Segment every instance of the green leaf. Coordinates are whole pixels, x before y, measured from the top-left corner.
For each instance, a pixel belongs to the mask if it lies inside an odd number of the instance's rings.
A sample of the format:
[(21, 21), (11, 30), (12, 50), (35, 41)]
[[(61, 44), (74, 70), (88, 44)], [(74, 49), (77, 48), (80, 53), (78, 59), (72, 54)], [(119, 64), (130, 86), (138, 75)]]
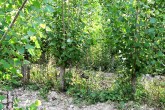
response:
[(12, 59), (14, 60), (14, 65), (15, 65), (17, 66), (21, 64), (20, 59), (16, 58)]
[(49, 5), (46, 6), (46, 11), (53, 13), (54, 11), (54, 9)]
[(154, 18), (150, 18), (150, 23), (152, 23), (152, 24), (156, 22), (156, 19)]
[(148, 29), (149, 34), (150, 33), (154, 33), (155, 29), (153, 28), (149, 28), (151, 29)]
[(5, 96), (4, 95), (0, 95), (0, 99), (1, 101), (5, 99)]
[(154, 64), (152, 65), (156, 64), (156, 62), (154, 59), (152, 62), (151, 60), (151, 64)]
[(26, 44), (25, 47), (27, 49), (33, 49), (35, 47), (29, 44)]
[(33, 4), (36, 8), (40, 8), (40, 4), (38, 0), (34, 1), (33, 0)]
[(31, 31), (29, 31), (26, 33), (30, 36), (33, 36), (35, 33)]
[(0, 59), (0, 64), (2, 64), (4, 68), (8, 69), (9, 67), (10, 69), (10, 64), (6, 61), (2, 59), (1, 61)]
[(38, 42), (38, 40), (36, 40), (35, 43), (36, 48), (40, 48), (40, 46)]
[(0, 110), (3, 110), (4, 106), (4, 105), (0, 103)]
[(25, 51), (24, 47), (17, 47), (18, 52), (21, 54), (23, 54)]
[(27, 60), (25, 60), (24, 59), (23, 64), (29, 64), (31, 63)]
[(165, 55), (161, 52), (163, 51), (159, 51), (158, 53), (158, 57), (159, 56), (161, 57)]
[(28, 49), (28, 52), (31, 54), (29, 55), (35, 56), (35, 53), (33, 48), (29, 48), (31, 49)]

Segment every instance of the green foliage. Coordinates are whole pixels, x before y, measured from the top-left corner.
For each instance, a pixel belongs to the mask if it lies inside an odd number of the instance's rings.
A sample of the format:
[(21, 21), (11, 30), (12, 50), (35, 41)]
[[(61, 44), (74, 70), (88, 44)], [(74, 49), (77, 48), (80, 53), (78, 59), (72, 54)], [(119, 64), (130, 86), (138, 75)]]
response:
[[(104, 3), (105, 11), (105, 26), (108, 25), (105, 28), (105, 32), (107, 36), (107, 40), (109, 39), (108, 44), (109, 42), (111, 46), (119, 57), (119, 58), (123, 59), (123, 65), (125, 65), (129, 72), (128, 74), (132, 74), (135, 70), (136, 74), (139, 74), (149, 73), (154, 74), (152, 73), (163, 74), (164, 72), (164, 61), (165, 61), (163, 57), (164, 55), (164, 43), (163, 45), (164, 40), (163, 23), (161, 23), (164, 19), (162, 15), (163, 15), (163, 11), (158, 8), (161, 2), (163, 7), (165, 5), (161, 1), (157, 2), (153, 2), (153, 4), (149, 3), (149, 0), (148, 2), (140, 1), (113, 1), (112, 3), (104, 2), (102, 3)], [(152, 14), (151, 11), (153, 9), (155, 10)]]
[[(114, 101), (120, 101), (125, 100), (124, 97), (125, 99), (124, 95), (123, 98), (118, 90), (117, 92), (117, 89), (106, 89), (100, 88), (104, 85), (100, 85), (100, 80), (101, 82), (100, 75), (93, 76), (93, 74), (89, 74), (87, 71), (87, 73), (83, 73), (86, 74), (89, 78), (90, 79), (82, 78), (81, 74), (80, 76), (74, 73), (71, 74), (73, 75), (68, 75), (68, 77), (71, 77), (68, 84), (67, 93), (75, 98), (75, 103), (78, 103), (83, 102), (89, 104), (91, 104), (99, 102), (104, 102), (109, 100)], [(91, 83), (93, 82), (90, 80), (92, 80), (96, 83)], [(94, 80), (92, 79), (96, 79)]]
[(148, 97), (149, 97), (148, 92), (143, 86), (144, 85), (139, 84), (138, 83), (137, 88), (135, 95), (135, 99), (137, 102), (144, 103), (147, 101)]
[(89, 49), (88, 50), (87, 54), (84, 59), (80, 62), (82, 62), (82, 68), (86, 69), (87, 70), (91, 69), (92, 70), (99, 71), (110, 72), (114, 72), (116, 69), (118, 65), (118, 61), (119, 62), (117, 58), (113, 53), (110, 46), (106, 43), (105, 42), (105, 41), (98, 39), (98, 40), (96, 41), (100, 43), (95, 44)]
[[(127, 90), (132, 90), (132, 92), (130, 91), (128, 92), (132, 93), (132, 100), (135, 100), (136, 85), (137, 79), (140, 75), (145, 74), (164, 74), (165, 69), (164, 66), (165, 57), (164, 50), (164, 30), (163, 32), (164, 23), (161, 23), (164, 21), (163, 12), (163, 11), (158, 8), (164, 6), (164, 4), (161, 0), (157, 2), (141, 1), (128, 1), (130, 0), (122, 1), (112, 1), (110, 2), (105, 0), (105, 1), (100, 0), (101, 5), (102, 4), (104, 11), (104, 16), (105, 20), (103, 21), (104, 27), (104, 32), (106, 37), (106, 41), (109, 45), (110, 46), (113, 53), (117, 56), (121, 63), (121, 67), (119, 71), (124, 76), (121, 80), (123, 83), (123, 89), (127, 88)], [(161, 6), (159, 5), (162, 4)]]
[[(162, 106), (165, 101), (164, 85), (155, 83), (151, 85), (152, 93), (149, 91), (143, 88), (143, 86), (137, 83), (137, 79), (143, 74), (151, 74), (155, 75), (159, 74), (164, 75), (165, 71), (165, 48), (164, 41), (165, 43), (164, 19), (165, 21), (164, 12), (164, 4), (163, 0), (153, 1), (155, 0), (110, 0), (112, 1), (106, 0), (63, 0), (32, 0), (27, 2), (19, 14), (13, 27), (9, 26), (23, 2), (20, 0), (1, 0), (0, 3), (0, 78), (0, 85), (6, 85), (10, 87), (17, 87), (21, 85), (22, 74), (20, 69), (21, 65), (25, 64), (36, 63), (39, 59), (42, 60), (44, 55), (46, 57), (53, 56), (58, 66), (63, 66), (67, 68), (70, 66), (80, 65), (85, 69), (92, 69), (96, 70), (117, 72), (119, 76), (112, 88), (101, 89), (99, 82), (101, 78), (94, 77), (90, 73), (85, 74), (90, 78), (82, 78), (74, 73), (67, 72), (65, 78), (66, 80), (67, 92), (77, 98), (83, 100), (85, 100), (90, 103), (103, 102), (108, 100), (125, 102), (129, 100), (133, 100), (139, 102), (147, 101), (146, 97), (150, 97), (151, 104), (155, 101), (158, 106)], [(43, 61), (44, 65), (39, 69), (43, 71), (38, 71), (38, 68), (33, 70), (31, 80), (33, 83), (37, 83), (41, 86), (40, 93), (45, 99), (51, 87), (58, 88), (59, 84), (57, 71), (49, 73), (44, 71), (46, 70), (45, 65), (46, 61)], [(39, 86), (29, 85), (29, 88), (35, 89), (39, 89)], [(35, 103), (30, 108), (31, 109), (36, 109)], [(3, 36), (7, 31), (7, 34), (3, 40)], [(4, 105), (0, 104), (0, 109), (2, 109)], [(121, 102), (121, 108), (125, 105)], [(4, 100), (1, 95), (0, 100)]]
[[(121, 76), (116, 79), (114, 83), (111, 84), (111, 88), (101, 88), (98, 86), (97, 85), (100, 80), (100, 76), (97, 77), (89, 74), (85, 74), (89, 76), (89, 79), (82, 78), (81, 75), (76, 75), (73, 71), (72, 75), (70, 72), (66, 77), (69, 79), (67, 85), (67, 94), (68, 94), (74, 97), (74, 102), (77, 104), (83, 103), (88, 104), (93, 104), (99, 102), (111, 101), (119, 103), (118, 107), (121, 109), (125, 109), (133, 107), (140, 109), (140, 104), (147, 104), (159, 108), (163, 108), (164, 100), (164, 90), (162, 84), (162, 82), (158, 87), (158, 85), (153, 87), (149, 89), (146, 89), (145, 86), (149, 87), (148, 86), (147, 84), (143, 85), (141, 83), (141, 78), (138, 78), (136, 86), (136, 93), (132, 94), (132, 89), (130, 81), (129, 83), (130, 77), (129, 76), (125, 77)], [(131, 99), (132, 100), (133, 94), (134, 95), (135, 99), (133, 103), (134, 104), (129, 105)], [(94, 79), (96, 78), (96, 81), (92, 81), (92, 79)], [(152, 83), (148, 83), (151, 84), (152, 86)], [(91, 83), (94, 82), (96, 83)], [(156, 82), (159, 83), (161, 82)]]
[(3, 106), (2, 102), (6, 97), (4, 95), (0, 95), (0, 110), (2, 110), (4, 108), (4, 104)]
[(38, 85), (35, 83), (28, 83), (30, 84), (26, 85), (26, 88), (30, 90), (34, 90), (35, 91), (40, 89), (40, 85)]
[(39, 54), (39, 50), (40, 46), (39, 47), (38, 39), (34, 36), (37, 36), (36, 28), (33, 24), (33, 28), (31, 22), (31, 21), (26, 19), (29, 17), (30, 17), (33, 10), (28, 7), (29, 6), (33, 4), (32, 2), (28, 2), (21, 12), (16, 20), (17, 22), (13, 25), (16, 25), (8, 31), (8, 29), (7, 29), (12, 20), (16, 15), (16, 13), (19, 8), (22, 4), (23, 2), (13, 0), (7, 1), (9, 0), (5, 0), (4, 2), (0, 4), (0, 10), (1, 8), (0, 15), (0, 25), (1, 23), (0, 30), (0, 37), (1, 39), (5, 32), (8, 32), (4, 39), (0, 41), (0, 52), (1, 50), (0, 57), (0, 80), (9, 83), (16, 85), (18, 85), (19, 82), (17, 82), (21, 77), (20, 71), (19, 70), (21, 65), (27, 63), (28, 63), (27, 58), (27, 56), (31, 56), (35, 57), (32, 59), (37, 59)]
[[(47, 32), (49, 41), (50, 51), (52, 55), (56, 58), (56, 61), (58, 65), (63, 65), (67, 67), (72, 63), (73, 64), (77, 63), (84, 54), (85, 50), (90, 44), (90, 38), (88, 38), (87, 33), (84, 32), (85, 25), (83, 17), (81, 15), (83, 12), (83, 7), (80, 5), (79, 7), (78, 4), (81, 4), (81, 1), (77, 1), (77, 2), (70, 0), (69, 3), (67, 3), (59, 1), (56, 3), (57, 5), (53, 7), (54, 12), (47, 22), (48, 26), (53, 31), (49, 31)], [(78, 10), (80, 11), (75, 11)]]
[(42, 86), (44, 87), (41, 87), (39, 91), (40, 95), (43, 99), (47, 100), (47, 98), (48, 94), (52, 87), (52, 82), (51, 81), (47, 81), (45, 85)]

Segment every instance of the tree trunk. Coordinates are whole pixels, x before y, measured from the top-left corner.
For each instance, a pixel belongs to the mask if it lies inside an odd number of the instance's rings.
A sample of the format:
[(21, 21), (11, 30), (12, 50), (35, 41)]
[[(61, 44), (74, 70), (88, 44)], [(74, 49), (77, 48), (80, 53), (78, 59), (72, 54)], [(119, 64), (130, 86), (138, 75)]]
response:
[(6, 109), (9, 110), (13, 110), (13, 105), (14, 97), (12, 93), (12, 91), (7, 91), (7, 96)]
[(114, 55), (112, 55), (111, 60), (111, 72), (114, 72), (114, 69), (115, 59)]
[(65, 74), (65, 67), (64, 66), (60, 66), (60, 87), (61, 91), (65, 91), (65, 76), (64, 78)]
[(25, 64), (24, 63), (21, 67), (21, 70), (23, 77), (22, 81), (23, 83), (24, 84), (28, 83), (30, 78), (30, 69), (29, 65)]
[(27, 65), (27, 83), (29, 83), (30, 77), (30, 65)]
[(136, 84), (137, 78), (136, 73), (133, 73), (131, 77), (131, 81), (132, 91), (132, 97), (134, 101), (135, 99), (136, 88)]

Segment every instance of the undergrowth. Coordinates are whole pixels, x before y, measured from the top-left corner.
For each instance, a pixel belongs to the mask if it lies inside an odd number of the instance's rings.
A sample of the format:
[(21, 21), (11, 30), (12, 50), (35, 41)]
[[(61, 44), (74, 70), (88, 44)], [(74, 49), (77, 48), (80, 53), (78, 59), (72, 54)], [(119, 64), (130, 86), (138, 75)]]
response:
[[(155, 80), (155, 81), (151, 83), (151, 82), (147, 80), (150, 84), (141, 84), (140, 77), (138, 78), (138, 82), (136, 86), (136, 92), (134, 95), (135, 99), (133, 101), (132, 96), (134, 94), (130, 94), (131, 92), (131, 86), (127, 79), (128, 78), (123, 79), (114, 77), (113, 76), (109, 78), (103, 77), (101, 76), (103, 75), (98, 72), (93, 73), (90, 71), (85, 71), (84, 70), (83, 75), (79, 73), (76, 73), (76, 71), (67, 71), (65, 75), (66, 82), (66, 93), (73, 97), (74, 99), (74, 103), (79, 104), (94, 104), (100, 102), (112, 101), (118, 103), (119, 110), (120, 109), (122, 109), (126, 107), (128, 102), (132, 100), (137, 107), (140, 105), (144, 105), (146, 104), (150, 106), (155, 107), (162, 109), (164, 108), (165, 102), (165, 97), (164, 93), (165, 93), (163, 82), (164, 81)], [(41, 81), (39, 86), (36, 86), (32, 85), (29, 87), (35, 89), (33, 90), (39, 89), (40, 95), (41, 96), (45, 99), (47, 99), (47, 94), (48, 96), (49, 90), (53, 89), (57, 91), (59, 90), (59, 83), (56, 79), (53, 74), (49, 74), (48, 79), (50, 80), (45, 80), (48, 78), (44, 78), (45, 81), (42, 85)], [(44, 77), (40, 77), (34, 76), (38, 79), (42, 79)], [(111, 80), (111, 83), (107, 82), (107, 81)], [(37, 83), (38, 85), (37, 81), (33, 84)], [(147, 85), (148, 89), (145, 86)]]
[[(165, 91), (164, 86), (159, 83), (162, 81), (158, 81), (151, 83), (148, 85), (150, 88), (151, 89), (147, 90), (144, 85), (140, 83), (140, 77), (136, 88), (136, 92), (134, 95), (135, 99), (133, 101), (131, 91), (130, 83), (125, 79), (125, 80), (118, 78), (113, 84), (112, 83), (110, 88), (102, 89), (104, 88), (98, 88), (101, 86), (97, 85), (99, 83), (93, 83), (90, 79), (81, 78), (80, 75), (77, 75), (70, 73), (72, 77), (72, 80), (69, 80), (68, 83), (69, 87), (68, 85), (67, 94), (68, 94), (74, 97), (75, 100), (73, 101), (76, 103), (81, 103), (83, 102), (87, 104), (94, 104), (98, 102), (105, 102), (110, 100), (111, 101), (119, 103), (120, 106), (125, 105), (121, 103), (125, 103), (125, 104), (132, 100), (137, 106), (142, 104), (143, 105), (147, 104), (148, 105), (152, 107), (156, 107), (162, 109), (164, 108), (165, 102)], [(99, 76), (96, 80), (97, 82), (101, 81), (100, 77)], [(88, 77), (92, 77), (94, 76), (90, 76)]]

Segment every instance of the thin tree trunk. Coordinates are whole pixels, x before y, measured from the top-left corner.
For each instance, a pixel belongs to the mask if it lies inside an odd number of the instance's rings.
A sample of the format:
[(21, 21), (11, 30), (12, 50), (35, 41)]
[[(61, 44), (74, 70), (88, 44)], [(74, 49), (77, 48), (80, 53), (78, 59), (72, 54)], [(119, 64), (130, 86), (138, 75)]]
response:
[(13, 110), (13, 96), (12, 91), (7, 91), (7, 96), (6, 109), (9, 110)]
[(134, 98), (136, 91), (136, 87), (137, 77), (135, 72), (134, 72), (131, 77), (131, 81), (132, 91), (133, 98), (132, 96), (133, 100), (135, 100), (135, 96)]
[(24, 1), (22, 5), (19, 9), (14, 18), (10, 24), (7, 30), (2, 37), (0, 41), (0, 45), (2, 41), (3, 41), (7, 35), (9, 31), (12, 27), (16, 21), (20, 12), (21, 12), (28, 0), (24, 0)]
[(24, 63), (21, 67), (21, 71), (22, 75), (23, 76), (22, 81), (24, 85), (29, 82), (30, 78), (30, 69), (29, 65), (25, 64)]
[(114, 69), (115, 59), (114, 55), (112, 55), (111, 62), (111, 71), (114, 72)]
[(60, 83), (61, 89), (60, 87), (61, 91), (65, 91), (65, 76), (64, 78), (65, 74), (65, 68), (66, 67), (62, 66), (60, 68)]
[[(65, 1), (63, 0), (61, 0), (62, 6), (62, 30), (63, 36), (65, 39), (63, 42), (66, 43), (65, 40), (66, 42), (66, 34), (65, 31), (66, 33), (65, 26), (65, 14), (64, 16), (65, 12)], [(61, 65), (60, 68), (60, 84), (61, 88), (60, 86), (61, 91), (65, 91), (65, 77), (64, 79), (65, 71), (65, 66)], [(65, 49), (64, 50), (65, 52)]]
[(26, 65), (24, 63), (21, 67), (21, 72), (23, 77), (22, 80), (23, 84), (25, 84), (26, 76), (25, 78), (26, 74)]
[(29, 83), (30, 77), (30, 65), (27, 65), (27, 83)]
[[(137, 69), (137, 65), (136, 62), (137, 58), (133, 59), (134, 61), (133, 65), (133, 69), (131, 79), (132, 91), (133, 97), (132, 97), (134, 101), (135, 99), (136, 87), (137, 77), (137, 73), (140, 71)], [(140, 30), (137, 24), (138, 24), (139, 16), (138, 18), (139, 14), (139, 0), (137, 0), (136, 12), (136, 16), (135, 20), (136, 18), (135, 25), (135, 36), (134, 34), (135, 38), (134, 37), (135, 42), (138, 42), (137, 36), (139, 35), (139, 30)], [(138, 48), (134, 47), (134, 53), (132, 54), (138, 55)]]

